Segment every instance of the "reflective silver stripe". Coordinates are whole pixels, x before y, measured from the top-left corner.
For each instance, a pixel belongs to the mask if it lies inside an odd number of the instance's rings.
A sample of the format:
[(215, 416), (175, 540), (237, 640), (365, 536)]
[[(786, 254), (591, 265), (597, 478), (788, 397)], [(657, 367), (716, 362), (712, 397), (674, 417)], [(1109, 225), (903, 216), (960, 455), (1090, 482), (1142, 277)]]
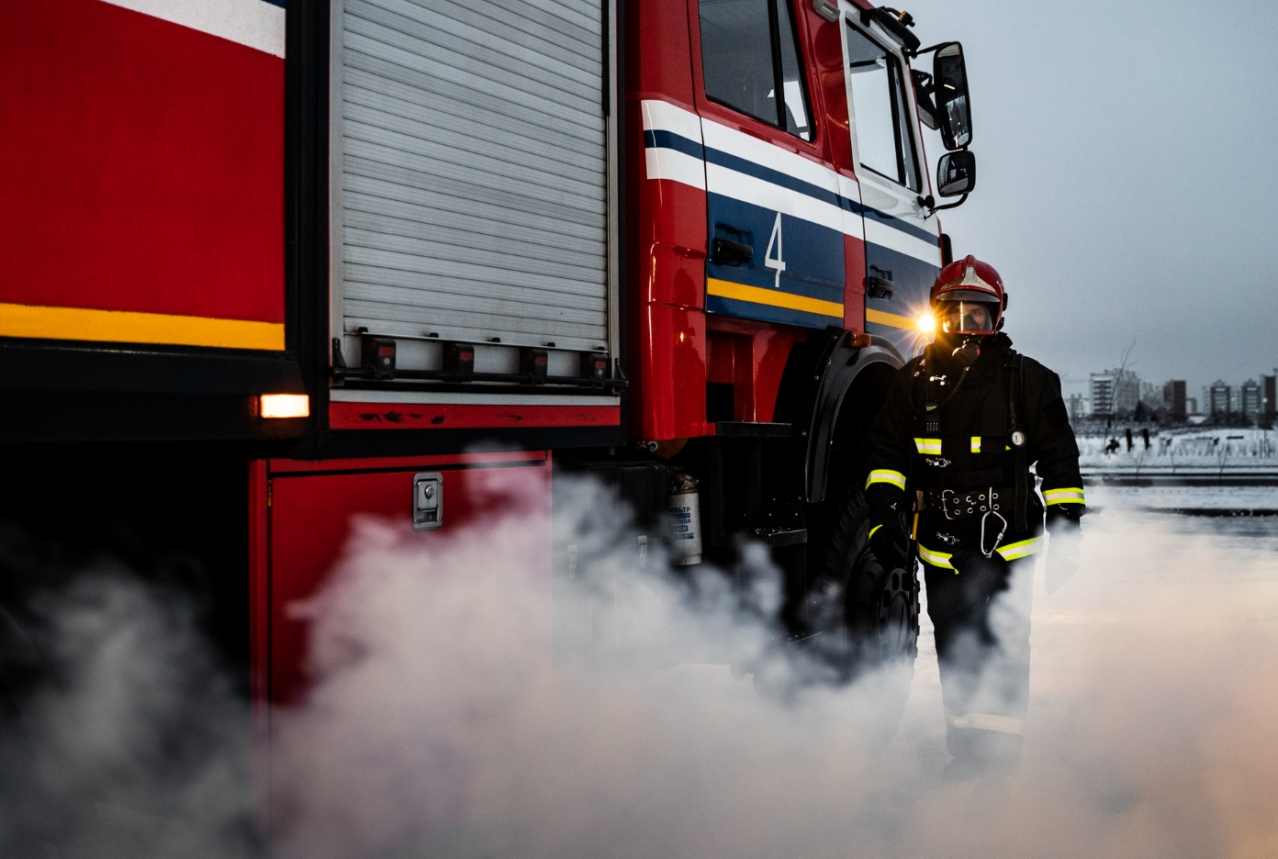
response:
[(867, 488), (876, 483), (887, 483), (895, 486), (903, 490), (905, 489), (906, 479), (904, 474), (897, 471), (886, 469), (879, 469), (871, 471), (867, 479), (866, 486)]
[(1043, 491), (1044, 500), (1047, 505), (1070, 503), (1085, 504), (1084, 490), (1080, 487), (1071, 487), (1069, 488), (1060, 488)]
[(952, 554), (933, 551), (925, 547), (920, 543), (918, 547), (920, 559), (926, 563), (939, 568), (948, 569), (954, 569), (951, 562)]
[(916, 438), (914, 440), (918, 453), (925, 455), (940, 455), (942, 442), (939, 438)]
[(1042, 537), (1036, 537), (999, 547), (997, 551), (1005, 560), (1012, 561), (1039, 552), (1042, 546)]
[(981, 453), (981, 437), (977, 436), (971, 438), (971, 453)]
[(980, 713), (971, 713), (957, 716), (946, 712), (947, 723), (954, 728), (980, 730), (1018, 735), (1023, 735), (1024, 721), (1013, 717)]

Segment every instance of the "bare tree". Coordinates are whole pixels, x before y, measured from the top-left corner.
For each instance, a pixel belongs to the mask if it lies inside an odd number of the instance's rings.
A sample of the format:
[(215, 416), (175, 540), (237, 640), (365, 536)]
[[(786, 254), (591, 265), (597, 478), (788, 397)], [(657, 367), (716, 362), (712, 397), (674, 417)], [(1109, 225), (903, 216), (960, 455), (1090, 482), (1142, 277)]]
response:
[(1129, 386), (1136, 385), (1136, 398), (1139, 402), (1139, 383), (1134, 374), (1128, 372), (1130, 366), (1134, 366), (1135, 362), (1130, 360), (1136, 344), (1135, 336), (1132, 341), (1121, 353), (1119, 365), (1115, 372), (1115, 377), (1113, 397), (1113, 406), (1107, 416), (1106, 430), (1107, 434), (1111, 431), (1113, 419), (1119, 401)]

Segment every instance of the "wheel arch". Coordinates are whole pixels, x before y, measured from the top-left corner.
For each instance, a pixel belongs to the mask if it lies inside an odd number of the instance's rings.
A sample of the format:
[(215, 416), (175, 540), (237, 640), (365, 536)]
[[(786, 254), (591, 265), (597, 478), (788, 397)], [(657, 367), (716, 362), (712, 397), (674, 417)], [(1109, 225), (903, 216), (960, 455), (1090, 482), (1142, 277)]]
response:
[(861, 446), (865, 432), (881, 406), (892, 376), (906, 361), (887, 339), (871, 335), (867, 345), (855, 345), (854, 333), (839, 329), (828, 329), (795, 349), (784, 374), (782, 390), (787, 395), (779, 400), (776, 420), (790, 422), (798, 432), (798, 454), (802, 465), (802, 495), (807, 504), (824, 502), (831, 484), (832, 468), (839, 466), (839, 451), (849, 452)]

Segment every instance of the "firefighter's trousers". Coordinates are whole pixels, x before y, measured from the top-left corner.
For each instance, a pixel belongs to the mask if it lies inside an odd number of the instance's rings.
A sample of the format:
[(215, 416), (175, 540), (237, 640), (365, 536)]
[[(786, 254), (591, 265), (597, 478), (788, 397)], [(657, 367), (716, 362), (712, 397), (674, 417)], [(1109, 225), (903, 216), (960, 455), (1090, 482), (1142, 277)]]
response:
[(1019, 755), (1028, 704), (1030, 660), (1029, 642), (1034, 560), (1043, 543), (1041, 535), (1030, 533), (1008, 535), (988, 559), (979, 547), (979, 530), (944, 522), (919, 524), (919, 553), (924, 566), (929, 616), (934, 626), (947, 728), (947, 744), (953, 757), (1013, 764)]

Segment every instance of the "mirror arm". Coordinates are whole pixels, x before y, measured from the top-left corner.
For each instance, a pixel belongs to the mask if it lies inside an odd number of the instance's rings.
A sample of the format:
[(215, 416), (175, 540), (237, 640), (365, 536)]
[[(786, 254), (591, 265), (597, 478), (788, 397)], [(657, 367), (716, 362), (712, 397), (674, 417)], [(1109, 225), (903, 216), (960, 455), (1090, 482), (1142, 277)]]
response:
[(970, 195), (966, 192), (955, 202), (939, 206), (933, 206), (929, 207), (929, 216), (943, 210), (956, 208), (964, 203)]
[(913, 52), (911, 56), (918, 56), (938, 50), (955, 43), (951, 41), (945, 41), (928, 47), (919, 49)]

